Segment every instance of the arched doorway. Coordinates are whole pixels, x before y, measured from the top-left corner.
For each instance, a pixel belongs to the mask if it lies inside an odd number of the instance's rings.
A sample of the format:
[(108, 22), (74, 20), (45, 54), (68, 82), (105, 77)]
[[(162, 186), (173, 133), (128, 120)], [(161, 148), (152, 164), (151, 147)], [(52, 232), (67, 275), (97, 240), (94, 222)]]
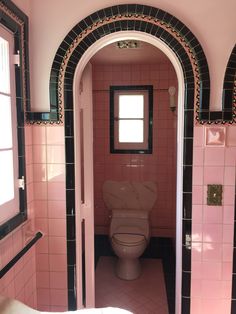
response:
[[(51, 106), (50, 121), (58, 123), (65, 122), (66, 168), (67, 179), (66, 186), (67, 201), (68, 253), (68, 272), (70, 272), (68, 293), (69, 299), (69, 309), (76, 308), (76, 292), (74, 288), (75, 281), (74, 276), (76, 264), (75, 254), (76, 246), (76, 240), (73, 232), (75, 224), (75, 178), (74, 173), (75, 169), (74, 146), (75, 140), (73, 122), (75, 103), (73, 97), (73, 91), (75, 87), (75, 73), (79, 73), (77, 65), (80, 64), (82, 70), (82, 59), (89, 56), (89, 49), (99, 42), (100, 48), (102, 39), (108, 40), (109, 34), (117, 34), (121, 32), (128, 34), (128, 31), (139, 32), (146, 36), (144, 40), (148, 41), (152, 39), (167, 49), (166, 54), (170, 53), (175, 60), (173, 64), (180, 69), (178, 73), (182, 73), (181, 87), (182, 93), (181, 107), (183, 111), (182, 136), (180, 140), (182, 144), (181, 157), (181, 172), (184, 176), (178, 176), (179, 184), (181, 191), (180, 204), (183, 204), (183, 215), (180, 219), (180, 232), (183, 236), (181, 254), (183, 258), (179, 275), (182, 279), (184, 289), (179, 285), (179, 300), (177, 313), (189, 313), (190, 303), (191, 256), (187, 241), (191, 236), (191, 210), (192, 188), (192, 158), (193, 136), (193, 125), (194, 119), (201, 120), (201, 112), (206, 113), (209, 108), (209, 93), (210, 85), (207, 61), (201, 46), (196, 38), (186, 26), (173, 16), (161, 10), (151, 7), (140, 5), (119, 5), (96, 12), (79, 23), (69, 32), (60, 46), (56, 54), (51, 71), (50, 89), (51, 93)], [(182, 310), (179, 309), (182, 302)]]

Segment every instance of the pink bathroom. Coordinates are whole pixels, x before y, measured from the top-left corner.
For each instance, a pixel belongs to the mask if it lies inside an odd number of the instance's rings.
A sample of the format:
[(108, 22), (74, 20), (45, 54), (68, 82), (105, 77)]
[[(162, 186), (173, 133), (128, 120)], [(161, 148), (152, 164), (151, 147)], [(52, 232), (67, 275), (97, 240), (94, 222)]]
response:
[(218, 1), (213, 5), (202, 0), (191, 4), (186, 0), (146, 0), (124, 1), (100, 0), (95, 2), (75, 1), (0, 0), (0, 111), (0, 171), (2, 180), (0, 200), (0, 314), (74, 313), (195, 314), (232, 314), (236, 312), (236, 230), (236, 74), (235, 1)]

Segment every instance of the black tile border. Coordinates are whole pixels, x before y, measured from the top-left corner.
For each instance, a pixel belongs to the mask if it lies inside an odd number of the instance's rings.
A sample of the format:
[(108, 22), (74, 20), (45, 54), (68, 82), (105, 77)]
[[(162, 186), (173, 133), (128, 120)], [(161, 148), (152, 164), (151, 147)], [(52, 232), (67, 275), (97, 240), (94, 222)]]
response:
[(28, 17), (10, 0), (0, 1), (0, 15), (1, 13), (0, 23), (14, 33), (14, 49), (16, 54), (19, 50), (20, 60), (20, 67), (15, 66), (16, 96), (17, 118), (18, 155), (18, 159), (19, 177), (25, 176), (25, 190), (19, 189), (19, 213), (0, 226), (0, 240), (15, 229), (27, 219), (27, 204), (26, 179), (25, 168), (26, 170), (25, 161), (25, 135), (24, 130), (25, 116), (25, 112), (29, 106), (30, 101), (29, 76), (28, 31)]
[[(174, 18), (172, 20), (179, 32), (173, 29), (173, 34), (177, 34), (181, 38), (176, 38), (160, 26), (145, 20), (140, 22), (137, 18), (133, 20), (116, 21), (112, 20), (106, 25), (98, 27), (89, 33), (75, 48), (69, 55), (65, 54), (63, 58), (63, 62), (70, 61), (66, 67), (58, 68), (58, 61), (64, 50), (60, 46), (55, 57), (52, 69), (52, 76), (57, 76), (59, 83), (62, 69), (67, 81), (61, 82), (58, 86), (58, 94), (53, 88), (54, 106), (58, 100), (62, 112), (62, 107), (64, 104), (64, 117), (61, 114), (61, 121), (56, 122), (63, 122), (64, 118), (66, 153), (66, 175), (73, 176), (74, 159), (73, 144), (74, 140), (73, 125), (73, 93), (72, 84), (76, 66), (81, 57), (89, 46), (94, 42), (109, 33), (130, 29), (145, 31), (159, 38), (169, 45), (178, 57), (183, 69), (185, 81), (185, 96), (184, 107), (185, 124), (184, 139), (185, 143), (184, 156), (185, 171), (183, 177), (183, 183), (188, 191), (183, 193), (183, 198), (188, 193), (188, 197), (183, 206), (183, 211), (187, 210), (187, 216), (183, 216), (183, 236), (191, 234), (191, 206), (192, 190), (188, 188), (192, 185), (192, 149), (193, 135), (194, 113), (194, 104), (197, 103), (196, 90), (198, 87), (190, 58), (181, 44), (183, 39), (180, 35), (181, 31), (187, 35), (189, 42), (192, 42), (198, 50), (202, 50), (198, 42), (193, 35), (181, 22)], [(76, 294), (75, 281), (76, 263), (75, 256), (76, 244), (74, 236), (75, 220), (75, 194), (74, 177), (66, 181), (67, 237), (67, 252), (68, 258), (67, 262), (68, 274), (68, 310), (76, 310)], [(110, 14), (116, 12), (126, 12), (128, 7), (136, 12), (150, 9), (153, 16), (153, 22), (162, 16), (169, 20), (170, 15), (160, 10), (140, 5), (134, 5), (130, 6), (124, 5), (111, 7), (107, 11)], [(191, 279), (191, 255), (183, 240), (183, 248), (182, 253), (184, 262), (182, 272), (187, 273), (188, 283)], [(82, 33), (88, 33), (80, 27), (85, 23), (79, 23), (71, 30), (64, 40), (66, 43), (82, 38)], [(97, 12), (84, 21), (89, 29), (96, 18), (96, 23), (106, 16), (106, 8)], [(184, 302), (182, 310), (184, 314), (190, 307), (190, 284), (184, 290), (183, 300), (189, 302)], [(201, 86), (209, 87), (209, 78), (206, 74)], [(202, 69), (208, 74), (208, 68), (206, 60), (202, 61)], [(198, 71), (201, 75), (201, 66)], [(161, 22), (165, 25), (165, 19)], [(129, 13), (124, 15), (129, 17)]]

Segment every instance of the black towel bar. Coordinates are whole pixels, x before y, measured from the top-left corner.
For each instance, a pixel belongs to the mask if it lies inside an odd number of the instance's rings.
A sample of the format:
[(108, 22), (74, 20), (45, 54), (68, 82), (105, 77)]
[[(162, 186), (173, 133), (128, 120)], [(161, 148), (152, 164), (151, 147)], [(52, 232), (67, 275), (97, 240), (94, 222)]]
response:
[(40, 232), (37, 232), (34, 237), (30, 242), (26, 244), (24, 248), (13, 258), (11, 260), (8, 264), (4, 266), (0, 272), (0, 278), (2, 278), (17, 262), (36, 242), (44, 235)]

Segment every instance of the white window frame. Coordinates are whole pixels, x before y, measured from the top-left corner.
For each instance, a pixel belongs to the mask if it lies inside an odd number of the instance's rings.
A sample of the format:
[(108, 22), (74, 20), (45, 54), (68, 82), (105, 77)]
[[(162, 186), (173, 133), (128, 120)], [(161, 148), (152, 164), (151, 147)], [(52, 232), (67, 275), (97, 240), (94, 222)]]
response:
[[(111, 94), (111, 102), (110, 107), (111, 113), (110, 118), (111, 128), (111, 153), (152, 153), (152, 99), (153, 95), (152, 86), (111, 86), (110, 90)], [(119, 102), (120, 96), (124, 95), (143, 95), (144, 103), (144, 107), (143, 118), (121, 118), (119, 115)], [(143, 142), (119, 142), (119, 122), (122, 120), (130, 121), (135, 120), (143, 120)]]
[[(14, 191), (14, 198), (7, 202), (0, 205), (0, 226), (6, 222), (10, 219), (17, 215), (20, 211), (19, 198), (19, 189), (18, 178), (19, 174), (18, 163), (18, 151), (17, 128), (17, 123), (16, 100), (15, 88), (14, 57), (14, 36), (11, 32), (7, 30), (0, 24), (0, 37), (7, 41), (9, 45), (9, 60), (10, 82), (10, 90), (5, 93), (0, 91), (0, 95), (7, 97), (9, 97), (11, 105), (12, 121), (11, 119), (12, 125), (12, 148), (4, 149), (0, 149), (0, 153), (2, 151), (11, 150), (13, 154)], [(4, 182), (1, 181), (1, 184), (4, 185)], [(2, 186), (1, 191), (4, 190)], [(4, 136), (2, 133), (0, 136)]]

